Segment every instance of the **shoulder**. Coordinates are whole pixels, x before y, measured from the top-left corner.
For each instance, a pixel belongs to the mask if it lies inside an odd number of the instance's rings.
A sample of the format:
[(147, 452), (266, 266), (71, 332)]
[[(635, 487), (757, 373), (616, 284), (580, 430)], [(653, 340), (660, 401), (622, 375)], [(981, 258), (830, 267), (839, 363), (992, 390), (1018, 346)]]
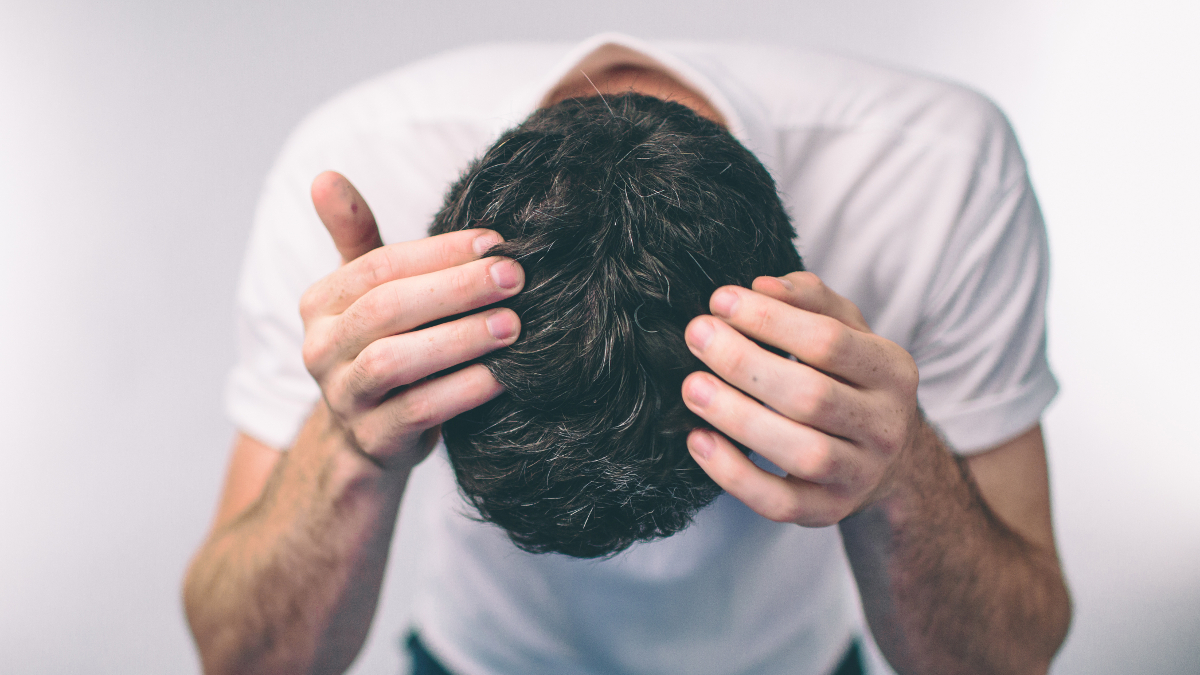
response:
[(267, 194), (294, 206), (290, 212), (308, 208), (308, 186), (315, 174), (333, 169), (347, 176), (367, 199), (380, 222), (386, 242), (421, 238), (448, 185), (502, 131), (522, 90), (536, 83), (567, 47), (553, 44), (496, 44), (454, 50), (399, 67), (351, 87), (315, 109), (298, 124), (285, 143), (267, 179)]
[[(1039, 224), (1024, 161), (1008, 121), (996, 105), (984, 95), (958, 83), (843, 56), (784, 48), (725, 44), (705, 52), (725, 71), (729, 87), (755, 106), (774, 154), (772, 169), (786, 206), (796, 225), (806, 265), (832, 287), (859, 305), (876, 331), (910, 348), (942, 280), (955, 269), (953, 262), (988, 239), (991, 225), (1015, 217), (1032, 227)], [(1010, 202), (1020, 205), (1020, 213), (1014, 215)]]
[(738, 44), (691, 46), (692, 51), (720, 65), (743, 97), (751, 97), (774, 132), (783, 136), (807, 133), (878, 140), (883, 143), (919, 146), (930, 150), (997, 161), (1023, 171), (1016, 140), (1007, 118), (992, 100), (968, 86), (939, 77), (836, 54), (784, 47)]
[(536, 81), (567, 47), (552, 43), (488, 44), (461, 48), (427, 57), (391, 70), (353, 86), (326, 102), (304, 117), (290, 136), (284, 151), (301, 151), (351, 137), (369, 136), (384, 139), (400, 136), (414, 128), (481, 126), (490, 130), (507, 111), (515, 94)]

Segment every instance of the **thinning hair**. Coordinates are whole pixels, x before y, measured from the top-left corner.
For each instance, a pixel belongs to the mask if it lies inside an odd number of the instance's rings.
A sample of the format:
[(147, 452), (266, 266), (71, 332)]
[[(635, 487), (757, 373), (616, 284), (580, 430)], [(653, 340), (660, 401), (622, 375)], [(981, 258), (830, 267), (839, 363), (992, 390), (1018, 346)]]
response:
[(689, 352), (682, 335), (691, 318), (708, 312), (708, 297), (722, 284), (748, 285), (757, 276), (786, 274), (803, 268), (792, 241), (795, 233), (768, 172), (728, 131), (679, 104), (634, 94), (566, 100), (537, 112), (504, 135), (453, 184), (431, 230), (434, 234), (476, 227), (492, 228), (506, 239), (488, 254), (512, 257), (525, 268), (526, 289), (498, 305), (512, 308), (522, 320), (522, 333), (513, 345), (478, 358), (506, 390), (498, 397), (443, 424), (442, 434), (461, 490), (483, 519), (501, 525), (519, 547), (531, 552), (558, 552), (578, 557), (608, 556), (633, 544), (678, 532), (721, 491), (687, 453), (686, 434), (704, 423), (683, 404), (680, 384), (689, 373), (707, 368)]

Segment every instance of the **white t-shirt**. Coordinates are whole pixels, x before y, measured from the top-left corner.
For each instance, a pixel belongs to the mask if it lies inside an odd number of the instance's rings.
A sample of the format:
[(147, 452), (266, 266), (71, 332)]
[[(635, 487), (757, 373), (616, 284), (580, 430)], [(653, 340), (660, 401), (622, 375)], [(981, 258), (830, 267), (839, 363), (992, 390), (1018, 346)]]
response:
[[(309, 202), (309, 184), (321, 170), (339, 170), (359, 188), (377, 216), (385, 244), (423, 237), (449, 183), (505, 130), (524, 119), (558, 81), (619, 62), (665, 69), (704, 96), (773, 175), (799, 234), (797, 245), (809, 269), (859, 306), (873, 330), (907, 348), (921, 369), (920, 403), (954, 449), (967, 453), (996, 446), (1034, 425), (1058, 389), (1045, 358), (1044, 312), (1048, 257), (1043, 223), (1015, 138), (1001, 113), (987, 100), (960, 87), (834, 56), (755, 46), (645, 43), (610, 33), (575, 45), (495, 45), (455, 51), (402, 68), (345, 93), (311, 115), (292, 136), (267, 179), (257, 214), (238, 295), (241, 356), (228, 382), (228, 410), (239, 429), (275, 447), (288, 448), (319, 394), (301, 361), (302, 326), (296, 309), (303, 290), (338, 267), (338, 255)], [(670, 538), (636, 546), (608, 561), (522, 553), (493, 525), (472, 521), (440, 448), (415, 475), (425, 482), (420, 503), (407, 502), (426, 522), (413, 619), (429, 647), (451, 670), (463, 675), (663, 673), (827, 673), (850, 638), (854, 623), (846, 563), (836, 528), (808, 529), (768, 522), (725, 494), (698, 515), (693, 526)]]

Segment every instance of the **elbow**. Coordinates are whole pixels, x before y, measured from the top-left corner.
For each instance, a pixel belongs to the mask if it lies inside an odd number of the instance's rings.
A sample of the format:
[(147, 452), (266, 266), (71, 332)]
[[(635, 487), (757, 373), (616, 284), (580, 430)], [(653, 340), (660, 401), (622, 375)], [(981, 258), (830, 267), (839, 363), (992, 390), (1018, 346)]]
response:
[(181, 589), (181, 599), (185, 617), (202, 664), (204, 674), (211, 675), (221, 672), (220, 668), (216, 667), (213, 659), (214, 651), (214, 622), (205, 619), (211, 608), (205, 601), (210, 595), (205, 588), (206, 584), (202, 580), (203, 574), (199, 568), (201, 564), (198, 556), (190, 564), (185, 574)]
[(1032, 675), (1046, 675), (1067, 637), (1073, 618), (1073, 602), (1064, 579), (1059, 575), (1047, 594), (1047, 601), (1043, 607), (1042, 620), (1036, 623), (1038, 632), (1028, 643), (1030, 647), (1030, 667), (1018, 671)]
[(205, 675), (218, 675), (226, 673), (248, 672), (236, 657), (238, 653), (239, 631), (235, 628), (236, 622), (222, 616), (219, 589), (215, 588), (218, 575), (207, 569), (202, 553), (193, 560), (184, 576), (181, 592), (183, 610)]
[(1060, 575), (1053, 596), (1054, 597), (1047, 626), (1048, 648), (1050, 652), (1050, 661), (1056, 656), (1067, 638), (1073, 619), (1073, 600), (1064, 578)]

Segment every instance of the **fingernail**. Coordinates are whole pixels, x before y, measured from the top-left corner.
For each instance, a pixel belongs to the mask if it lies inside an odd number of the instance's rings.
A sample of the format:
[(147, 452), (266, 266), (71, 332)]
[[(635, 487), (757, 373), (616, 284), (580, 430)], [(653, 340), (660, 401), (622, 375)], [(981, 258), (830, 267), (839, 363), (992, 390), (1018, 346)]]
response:
[(712, 340), (715, 333), (710, 320), (702, 319), (692, 323), (688, 328), (686, 332), (686, 342), (699, 351), (703, 351), (707, 349)]
[(516, 333), (518, 323), (515, 316), (511, 313), (506, 311), (495, 311), (486, 320), (487, 328), (492, 337), (498, 340), (505, 340)]
[(510, 260), (502, 260), (493, 264), (490, 268), (490, 275), (498, 287), (505, 289), (511, 289), (516, 287), (520, 282), (520, 276), (518, 272), (516, 263)]
[(492, 247), (502, 242), (502, 238), (497, 234), (493, 232), (487, 232), (475, 238), (472, 244), (473, 249), (476, 255), (481, 257)]
[(718, 315), (727, 317), (732, 315), (736, 308), (739, 300), (737, 293), (731, 290), (725, 289), (720, 289), (714, 293), (710, 301), (710, 305), (714, 313)]
[(779, 276), (777, 279), (786, 290), (790, 291), (794, 291), (795, 289), (794, 285), (788, 280)]
[(691, 450), (702, 459), (708, 459), (712, 454), (715, 448), (715, 442), (709, 433), (701, 431), (692, 434), (691, 439)]
[(706, 407), (710, 403), (715, 392), (715, 388), (712, 382), (704, 377), (694, 377), (688, 384), (686, 395), (689, 399), (696, 404), (702, 407)]

